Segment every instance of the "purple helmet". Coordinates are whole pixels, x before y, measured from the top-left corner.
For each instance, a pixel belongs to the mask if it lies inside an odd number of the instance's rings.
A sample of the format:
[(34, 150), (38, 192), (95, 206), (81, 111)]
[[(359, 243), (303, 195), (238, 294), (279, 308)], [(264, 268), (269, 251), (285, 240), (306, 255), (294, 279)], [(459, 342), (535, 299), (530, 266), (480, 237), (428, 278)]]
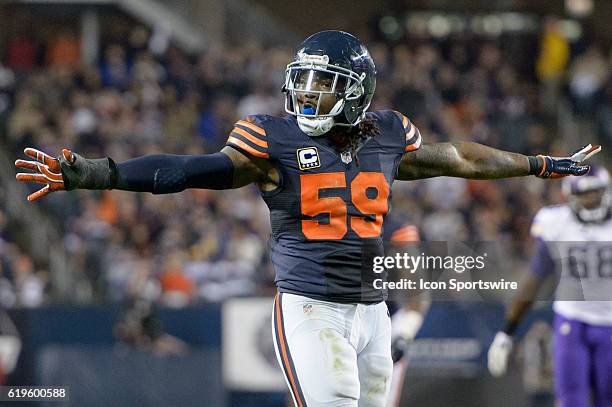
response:
[[(592, 165), (589, 172), (583, 176), (569, 176), (563, 179), (562, 189), (564, 194), (568, 200), (569, 204), (572, 209), (580, 219), (586, 222), (599, 222), (605, 220), (609, 215), (612, 202), (610, 194), (610, 176), (608, 172), (605, 168)], [(596, 207), (588, 209), (581, 204), (578, 198), (578, 195), (595, 190), (601, 190), (602, 194), (600, 202)]]

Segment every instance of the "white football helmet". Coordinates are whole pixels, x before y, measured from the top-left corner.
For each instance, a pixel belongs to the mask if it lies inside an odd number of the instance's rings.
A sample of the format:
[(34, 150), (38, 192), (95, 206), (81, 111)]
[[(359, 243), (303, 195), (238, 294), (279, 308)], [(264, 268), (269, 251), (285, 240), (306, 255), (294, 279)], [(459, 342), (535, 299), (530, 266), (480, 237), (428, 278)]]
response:
[[(582, 176), (569, 176), (563, 179), (562, 190), (568, 201), (570, 206), (578, 218), (584, 222), (601, 222), (609, 217), (612, 204), (612, 199), (610, 191), (610, 176), (608, 172), (605, 168), (592, 165), (589, 172)], [(599, 201), (587, 207), (581, 201), (580, 196), (591, 191), (600, 191)]]

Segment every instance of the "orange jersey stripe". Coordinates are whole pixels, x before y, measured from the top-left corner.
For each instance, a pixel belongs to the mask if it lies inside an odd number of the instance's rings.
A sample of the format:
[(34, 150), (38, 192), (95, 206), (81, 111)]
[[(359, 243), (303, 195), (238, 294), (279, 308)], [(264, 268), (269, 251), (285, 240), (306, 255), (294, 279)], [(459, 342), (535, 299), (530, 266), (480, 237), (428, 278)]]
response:
[(406, 142), (409, 143), (406, 147), (406, 151), (413, 151), (419, 148), (422, 140), (420, 132), (417, 127), (411, 124), (411, 128), (410, 132), (406, 134)]
[(416, 141), (406, 147), (406, 151), (412, 151), (416, 150), (420, 147), (422, 140), (420, 133)]
[(269, 158), (269, 154), (261, 152), (248, 145), (248, 144), (241, 140), (231, 136), (228, 139), (228, 143), (233, 144), (242, 149), (246, 151), (254, 156), (264, 158)]
[(393, 234), (391, 238), (391, 241), (398, 242), (417, 242), (420, 240), (419, 237), (418, 233), (417, 233), (413, 231), (412, 232), (408, 231), (399, 230)]
[(542, 176), (546, 171), (547, 167), (547, 162), (544, 156), (540, 155), (537, 156), (542, 159), (543, 163), (543, 166), (541, 171), (538, 175), (538, 176)]
[(395, 113), (402, 122), (402, 127), (403, 125), (404, 129), (406, 128), (409, 122), (408, 118), (406, 116), (399, 112), (394, 110), (393, 112)]
[(394, 111), (394, 112), (402, 122), (402, 126), (403, 126), (405, 130), (409, 123), (409, 119), (403, 114), (397, 111)]
[(263, 136), (266, 136), (266, 133), (264, 129), (253, 124), (242, 120), (240, 121), (238, 121), (237, 124), (243, 126), (247, 127), (254, 131)]
[(231, 131), (243, 136), (255, 144), (267, 149), (268, 148), (268, 144), (267, 142), (260, 139), (244, 130), (241, 129), (237, 127), (236, 127)]
[(275, 304), (276, 312), (277, 329), (279, 336), (279, 347), (281, 351), (283, 362), (285, 366), (287, 373), (288, 378), (294, 394), (299, 406), (302, 407), (302, 402), (299, 396), (289, 361), (287, 356), (286, 343), (285, 339), (283, 335), (283, 328), (281, 318), (281, 312), (279, 298), (278, 294), (276, 294)]

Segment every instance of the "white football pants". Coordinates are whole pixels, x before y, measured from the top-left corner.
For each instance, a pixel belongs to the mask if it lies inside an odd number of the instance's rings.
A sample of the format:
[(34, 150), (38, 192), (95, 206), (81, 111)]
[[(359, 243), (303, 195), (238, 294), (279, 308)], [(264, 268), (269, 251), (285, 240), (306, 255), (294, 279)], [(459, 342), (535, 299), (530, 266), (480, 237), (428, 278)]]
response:
[(311, 299), (307, 297), (290, 294), (278, 293), (275, 299), (272, 325), (276, 354), (284, 374), (296, 407), (385, 407), (388, 395), (393, 367), (391, 355), (391, 325), (387, 307), (384, 302), (371, 305), (338, 303)]

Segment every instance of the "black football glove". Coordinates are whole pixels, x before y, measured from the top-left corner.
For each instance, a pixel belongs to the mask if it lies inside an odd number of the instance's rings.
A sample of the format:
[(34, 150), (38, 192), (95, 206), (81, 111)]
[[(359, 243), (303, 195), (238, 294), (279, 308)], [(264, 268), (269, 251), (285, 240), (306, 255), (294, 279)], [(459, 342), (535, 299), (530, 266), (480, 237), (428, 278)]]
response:
[(531, 173), (541, 178), (558, 178), (570, 175), (580, 176), (585, 174), (590, 170), (590, 165), (583, 165), (582, 163), (600, 151), (602, 146), (588, 144), (575, 152), (569, 157), (555, 157), (540, 155), (534, 157), (530, 157)]
[(391, 349), (392, 359), (394, 364), (399, 361), (403, 358), (406, 352), (411, 341), (402, 337), (398, 337), (393, 340)]

